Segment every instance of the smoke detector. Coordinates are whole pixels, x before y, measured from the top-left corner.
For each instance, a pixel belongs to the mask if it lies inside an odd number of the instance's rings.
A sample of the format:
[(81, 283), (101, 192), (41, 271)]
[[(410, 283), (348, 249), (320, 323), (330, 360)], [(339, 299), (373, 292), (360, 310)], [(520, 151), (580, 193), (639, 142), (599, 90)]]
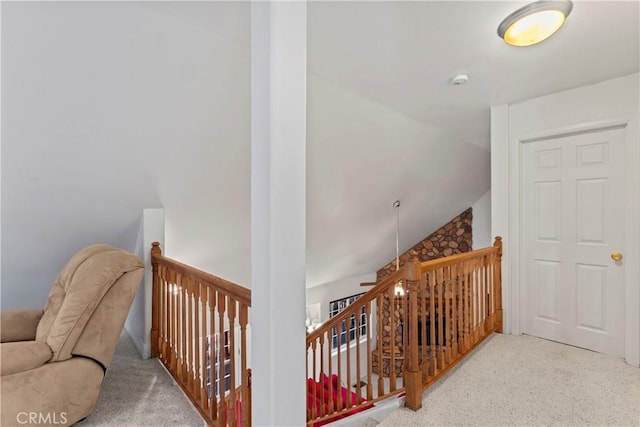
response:
[(451, 83), (454, 85), (461, 85), (465, 84), (469, 79), (469, 76), (466, 74), (460, 74), (455, 76), (451, 79)]

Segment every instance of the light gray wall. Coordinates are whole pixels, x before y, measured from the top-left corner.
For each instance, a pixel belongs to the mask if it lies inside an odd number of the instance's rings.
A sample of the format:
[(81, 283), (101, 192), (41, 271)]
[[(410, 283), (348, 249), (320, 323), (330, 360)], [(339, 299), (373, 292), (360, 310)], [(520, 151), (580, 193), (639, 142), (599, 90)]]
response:
[[(392, 205), (395, 200), (400, 200), (400, 249), (401, 253), (480, 199), (490, 189), (490, 153), (456, 137), (446, 130), (411, 118), (362, 97), (311, 72), (308, 79), (307, 250), (307, 283), (309, 287), (377, 270), (395, 256), (396, 226), (396, 212)], [(314, 56), (311, 48), (308, 56)]]
[(492, 245), (496, 236), (491, 236), (491, 190), (489, 190), (479, 199), (472, 205), (473, 223), (473, 249), (481, 249)]
[(2, 224), (2, 308), (42, 307), (51, 285), (64, 263), (82, 246), (103, 241), (134, 251), (142, 208), (165, 207), (167, 254), (242, 284), (249, 284), (250, 57), (248, 3), (193, 2), (179, 3), (151, 2), (2, 2)]

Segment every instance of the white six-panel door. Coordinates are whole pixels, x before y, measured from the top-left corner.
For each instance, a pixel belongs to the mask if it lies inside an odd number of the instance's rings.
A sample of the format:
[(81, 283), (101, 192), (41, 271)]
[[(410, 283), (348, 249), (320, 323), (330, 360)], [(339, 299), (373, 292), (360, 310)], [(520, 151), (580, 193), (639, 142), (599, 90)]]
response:
[(523, 144), (521, 153), (522, 229), (522, 281), (525, 294), (523, 312), (523, 332), (529, 334), (617, 356), (624, 356), (624, 297), (625, 259), (615, 262), (610, 255), (625, 248), (626, 147), (624, 130), (619, 128), (544, 139)]

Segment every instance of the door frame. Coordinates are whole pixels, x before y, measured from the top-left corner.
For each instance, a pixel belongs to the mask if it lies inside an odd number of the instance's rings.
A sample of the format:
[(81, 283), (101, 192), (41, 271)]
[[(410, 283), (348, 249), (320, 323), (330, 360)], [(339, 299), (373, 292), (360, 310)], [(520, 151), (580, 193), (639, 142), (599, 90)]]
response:
[(502, 235), (505, 242), (503, 257), (503, 299), (505, 332), (517, 335), (522, 335), (524, 294), (522, 283), (522, 216), (521, 152), (523, 144), (555, 136), (562, 136), (623, 126), (626, 131), (628, 185), (626, 199), (626, 230), (628, 237), (623, 250), (626, 258), (625, 293), (625, 361), (634, 366), (640, 366), (640, 135), (639, 128), (640, 116), (636, 105), (634, 113), (613, 115), (604, 119), (579, 122), (564, 126), (550, 120), (546, 127), (544, 117), (538, 122), (539, 117), (531, 117), (529, 130), (521, 131), (511, 128), (510, 105), (505, 105), (491, 108), (492, 201), (492, 235)]
[[(520, 244), (516, 246), (518, 251), (514, 274), (517, 279), (519, 298), (519, 304), (521, 332), (524, 333), (525, 317), (527, 311), (524, 307), (527, 303), (524, 272), (523, 264), (528, 261), (524, 258), (524, 240), (520, 240), (525, 234), (523, 215), (524, 208), (523, 203), (522, 190), (525, 184), (523, 177), (522, 158), (522, 150), (526, 144), (544, 141), (554, 138), (560, 138), (615, 129), (623, 129), (625, 136), (625, 145), (627, 149), (630, 145), (628, 123), (624, 120), (614, 120), (610, 121), (600, 121), (538, 132), (516, 139), (516, 147), (513, 154), (518, 157), (518, 175), (516, 192), (517, 210), (514, 223), (517, 228), (517, 237)], [(629, 275), (625, 274), (625, 283), (624, 296), (628, 294), (627, 284), (630, 280)], [(626, 259), (628, 237), (625, 237), (625, 245), (621, 248)], [(629, 309), (626, 306), (627, 300), (625, 297), (625, 332), (628, 328), (626, 314)], [(625, 211), (628, 212), (629, 203), (628, 192), (625, 196)], [(625, 224), (625, 232), (627, 233), (629, 223)], [(632, 269), (625, 268), (625, 273)], [(628, 338), (624, 336), (625, 344)], [(628, 174), (624, 174), (626, 180)]]

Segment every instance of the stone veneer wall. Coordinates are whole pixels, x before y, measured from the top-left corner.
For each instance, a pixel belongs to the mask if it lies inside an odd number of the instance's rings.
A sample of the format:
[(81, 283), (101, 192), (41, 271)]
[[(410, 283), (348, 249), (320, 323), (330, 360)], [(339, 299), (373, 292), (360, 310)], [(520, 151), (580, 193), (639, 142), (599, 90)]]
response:
[[(408, 258), (410, 251), (414, 250), (418, 252), (420, 262), (469, 251), (472, 249), (472, 208), (468, 208), (436, 231), (415, 245), (411, 249), (399, 256), (401, 268)], [(396, 270), (396, 264), (395, 259), (377, 271), (377, 281), (384, 279)]]
[[(403, 266), (412, 250), (417, 252), (421, 262), (472, 250), (472, 208), (469, 208), (415, 245), (400, 256), (400, 266)], [(383, 326), (382, 335), (382, 342), (383, 352), (388, 355), (391, 351), (391, 338), (390, 315), (394, 314), (396, 327), (394, 348), (397, 355), (395, 370), (397, 376), (402, 375), (403, 352), (402, 333), (403, 329), (402, 320), (404, 308), (401, 301), (396, 301), (392, 304), (389, 298), (383, 298), (382, 317)], [(380, 362), (377, 351), (372, 351), (372, 367), (374, 372), (378, 374), (380, 364), (382, 365), (383, 376), (388, 377), (390, 373), (390, 359), (386, 357)], [(394, 260), (377, 271), (377, 281), (384, 279), (396, 270), (396, 264)]]

